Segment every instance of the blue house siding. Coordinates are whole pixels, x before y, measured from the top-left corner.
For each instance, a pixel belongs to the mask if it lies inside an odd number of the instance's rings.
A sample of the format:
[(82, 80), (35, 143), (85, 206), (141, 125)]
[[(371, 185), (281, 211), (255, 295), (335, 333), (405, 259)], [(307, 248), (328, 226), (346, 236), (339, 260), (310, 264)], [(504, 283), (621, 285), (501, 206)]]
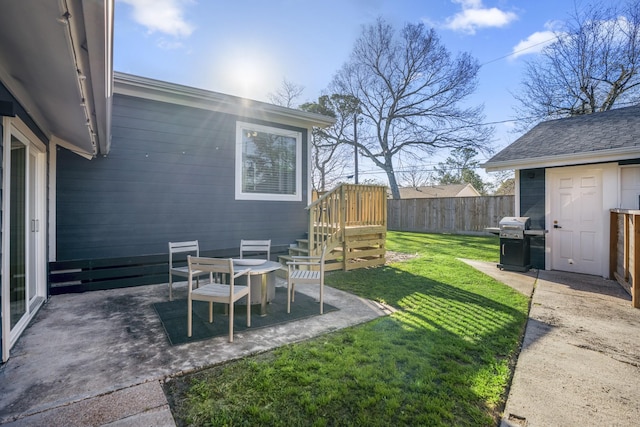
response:
[(272, 246), (287, 245), (304, 235), (307, 229), (306, 202), (307, 174), (303, 169), (302, 202), (235, 201), (235, 157), (236, 121), (250, 122), (303, 132), (303, 165), (307, 164), (306, 130), (205, 110), (115, 94), (113, 101), (111, 150), (108, 156), (87, 160), (64, 149), (59, 149), (57, 164), (57, 261), (150, 255), (167, 253), (167, 242), (198, 239), (202, 250), (236, 255), (240, 239), (272, 239)]
[[(528, 169), (520, 170), (520, 215), (524, 217), (529, 217), (531, 221), (531, 229), (538, 230), (545, 230), (545, 169), (541, 168), (539, 169)], [(530, 260), (532, 268), (545, 269), (545, 236), (530, 236), (530, 242), (531, 246), (530, 251)]]

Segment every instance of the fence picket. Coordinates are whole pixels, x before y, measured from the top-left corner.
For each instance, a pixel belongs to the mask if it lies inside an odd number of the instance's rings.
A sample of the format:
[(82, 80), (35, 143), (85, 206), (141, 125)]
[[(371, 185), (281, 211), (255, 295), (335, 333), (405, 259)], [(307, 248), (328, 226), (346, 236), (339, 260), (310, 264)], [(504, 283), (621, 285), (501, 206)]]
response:
[(389, 230), (402, 231), (407, 231), (466, 234), (485, 234), (485, 227), (497, 227), (500, 220), (506, 216), (513, 216), (515, 207), (513, 194), (508, 196), (492, 196), (408, 199), (395, 200), (391, 199), (387, 201), (387, 226)]

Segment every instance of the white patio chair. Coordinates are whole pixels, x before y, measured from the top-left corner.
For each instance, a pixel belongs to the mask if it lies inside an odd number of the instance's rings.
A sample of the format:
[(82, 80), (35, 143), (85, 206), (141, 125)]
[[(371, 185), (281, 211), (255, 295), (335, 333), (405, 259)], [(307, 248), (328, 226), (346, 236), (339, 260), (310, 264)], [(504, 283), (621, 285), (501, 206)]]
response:
[(240, 245), (240, 259), (244, 258), (244, 254), (248, 252), (252, 254), (261, 253), (266, 253), (266, 259), (270, 261), (270, 250), (271, 240), (246, 240), (242, 239)]
[[(188, 337), (192, 337), (192, 307), (193, 301), (204, 301), (209, 302), (209, 323), (213, 322), (213, 302), (228, 304), (229, 328), (229, 342), (233, 342), (234, 307), (235, 302), (246, 296), (247, 322), (247, 327), (251, 326), (250, 286), (235, 285), (236, 278), (247, 273), (248, 269), (234, 271), (232, 259), (194, 257), (189, 255), (187, 259), (188, 263)], [(209, 283), (193, 289), (193, 277), (202, 272), (209, 274)], [(214, 272), (217, 280), (229, 283), (214, 283)]]
[(324, 245), (320, 256), (294, 256), (292, 261), (287, 262), (288, 270), (287, 303), (287, 313), (290, 313), (291, 302), (294, 302), (295, 296), (295, 286), (297, 283), (302, 284), (315, 284), (319, 285), (320, 291), (319, 295), (320, 309), (320, 314), (323, 314), (323, 303), (325, 259), (326, 251), (327, 247)]
[[(172, 301), (172, 293), (173, 275), (187, 278), (189, 275), (188, 267), (186, 264), (183, 266), (178, 266), (174, 265), (174, 255), (179, 254), (194, 255), (199, 258), (199, 244), (197, 240), (193, 241), (169, 242), (169, 300)], [(199, 283), (199, 277), (209, 273), (203, 272), (199, 274), (195, 271), (197, 286)]]

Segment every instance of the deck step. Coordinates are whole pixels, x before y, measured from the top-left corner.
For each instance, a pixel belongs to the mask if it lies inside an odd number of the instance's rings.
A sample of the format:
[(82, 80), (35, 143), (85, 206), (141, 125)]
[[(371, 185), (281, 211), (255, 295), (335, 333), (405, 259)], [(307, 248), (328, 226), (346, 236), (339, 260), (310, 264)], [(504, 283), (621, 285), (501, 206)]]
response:
[(305, 238), (306, 239), (296, 239), (296, 243), (295, 246), (301, 248), (309, 248), (309, 240)]
[(294, 246), (290, 246), (288, 251), (289, 255), (308, 256), (309, 252), (308, 248), (304, 247)]

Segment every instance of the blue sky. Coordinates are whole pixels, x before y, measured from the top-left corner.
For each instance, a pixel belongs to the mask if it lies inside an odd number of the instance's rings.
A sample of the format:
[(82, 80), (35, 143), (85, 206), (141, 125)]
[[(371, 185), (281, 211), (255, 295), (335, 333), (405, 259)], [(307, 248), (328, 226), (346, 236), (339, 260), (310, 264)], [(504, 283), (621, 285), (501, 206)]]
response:
[[(305, 87), (299, 103), (315, 100), (328, 85), (334, 74), (348, 58), (354, 42), (363, 26), (374, 22), (379, 15), (397, 28), (408, 22), (422, 22), (436, 29), (443, 43), (453, 53), (469, 51), (482, 65), (479, 75), (479, 89), (469, 102), (485, 105), (486, 122), (502, 122), (512, 119), (515, 102), (512, 93), (518, 90), (523, 76), (523, 61), (532, 57), (553, 37), (550, 31), (558, 21), (566, 20), (574, 9), (589, 4), (587, 0), (255, 0), (218, 1), (214, 0), (116, 0), (115, 18), (114, 69), (119, 71), (263, 101), (280, 87), (283, 79)], [(493, 146), (498, 151), (518, 137), (509, 131), (512, 122), (497, 123)], [(623, 0), (603, 0), (610, 5)]]

